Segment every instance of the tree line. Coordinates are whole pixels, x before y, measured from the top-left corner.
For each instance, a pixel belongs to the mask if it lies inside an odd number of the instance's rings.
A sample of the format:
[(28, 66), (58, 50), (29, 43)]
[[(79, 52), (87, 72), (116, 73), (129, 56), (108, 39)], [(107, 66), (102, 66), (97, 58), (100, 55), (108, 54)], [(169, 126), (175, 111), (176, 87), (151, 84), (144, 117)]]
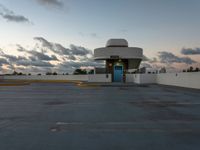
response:
[[(94, 74), (94, 70), (93, 69), (88, 71), (85, 69), (75, 69), (73, 73), (73, 75), (81, 75)], [(27, 74), (20, 72), (14, 71), (13, 73), (9, 74), (4, 74), (7, 75), (13, 75), (22, 76), (26, 76), (26, 75), (30, 76), (33, 74), (29, 73)], [(65, 73), (59, 74), (56, 72), (46, 72), (45, 75), (69, 75), (69, 73)], [(39, 76), (43, 74), (39, 73), (37, 75)]]
[(187, 69), (184, 69), (183, 72), (199, 72), (200, 70), (197, 66), (195, 69), (191, 66)]

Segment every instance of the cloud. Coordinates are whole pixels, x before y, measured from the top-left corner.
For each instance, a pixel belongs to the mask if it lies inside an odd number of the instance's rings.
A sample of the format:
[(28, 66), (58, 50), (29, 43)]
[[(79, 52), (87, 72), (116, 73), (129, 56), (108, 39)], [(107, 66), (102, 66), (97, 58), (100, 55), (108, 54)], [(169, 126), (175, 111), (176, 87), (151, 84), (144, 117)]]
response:
[(149, 61), (150, 59), (144, 55), (143, 56), (142, 61)]
[[(4, 53), (0, 49), (0, 53), (3, 58), (8, 61), (10, 70), (11, 71), (14, 69), (23, 72), (38, 72), (43, 73), (48, 70), (49, 71), (51, 70), (60, 73), (62, 72), (67, 73), (65, 72), (72, 73), (77, 68), (83, 68), (102, 67), (105, 65), (104, 62), (100, 61), (96, 62), (93, 60), (93, 55), (92, 51), (86, 48), (81, 46), (77, 46), (73, 44), (70, 45), (69, 48), (65, 47), (59, 43), (50, 42), (44, 38), (42, 37), (35, 37), (34, 40), (36, 40), (35, 46), (30, 50), (28, 50), (22, 46), (18, 44), (16, 49), (18, 50), (20, 56), (9, 55)], [(56, 61), (55, 63), (50, 61)]]
[(194, 48), (196, 49), (189, 48), (185, 49), (187, 48), (183, 48), (181, 51), (182, 54), (185, 55), (200, 55), (200, 48)]
[(66, 57), (68, 59), (66, 60), (71, 60), (75, 61), (76, 59), (76, 57), (72, 55), (70, 55)]
[(22, 15), (18, 15), (16, 14), (12, 11), (8, 9), (2, 5), (0, 3), (0, 16), (4, 19), (11, 22), (24, 23), (30, 23), (30, 20), (24, 16)]
[(42, 37), (34, 37), (34, 40), (36, 40), (42, 43), (42, 46), (50, 49), (53, 49), (53, 44), (49, 42), (45, 39)]
[(155, 63), (160, 62), (156, 59), (158, 58), (153, 57), (155, 58), (149, 58), (144, 55), (143, 56), (142, 61), (145, 62), (151, 63)]
[(151, 64), (147, 63), (141, 63), (141, 67), (150, 68), (152, 68)]
[(83, 47), (79, 46), (78, 46), (71, 44), (70, 47), (71, 53), (74, 55), (78, 55), (83, 56), (89, 54), (93, 53), (92, 52), (92, 51)]
[(18, 61), (21, 60), (26, 60), (28, 59), (22, 56), (18, 56), (10, 55), (4, 53), (0, 55), (3, 57), (7, 60), (8, 60), (9, 63), (13, 63)]
[(176, 63), (181, 63), (190, 64), (190, 65), (197, 62), (188, 57), (180, 57), (176, 56), (173, 54), (169, 52), (165, 52), (163, 51), (164, 52), (159, 52), (158, 58), (159, 57), (161, 63), (165, 63), (169, 64)]
[(33, 50), (29, 51), (22, 47), (21, 45), (17, 44), (18, 49), (16, 49), (20, 52), (24, 52), (29, 54), (32, 55), (28, 57), (33, 61), (39, 60), (50, 61), (58, 61), (58, 58), (54, 55), (49, 56), (43, 53), (44, 52), (39, 52), (35, 50)]
[(17, 45), (17, 51), (22, 52), (26, 52), (26, 49), (21, 46), (22, 45), (17, 44), (16, 47)]
[(54, 67), (54, 65), (50, 64), (52, 63), (42, 61), (40, 60), (35, 61), (25, 60), (18, 60), (17, 62), (16, 60), (16, 65), (21, 66), (25, 66), (25, 67), (29, 66), (42, 67)]
[(94, 33), (88, 33), (78, 32), (78, 34), (82, 37), (86, 37), (95, 38), (99, 38), (99, 35), (98, 34), (93, 32)]
[(69, 72), (73, 72), (74, 69), (84, 67), (88, 68), (93, 67), (104, 67), (105, 64), (102, 62), (98, 62), (91, 60), (89, 61), (84, 61), (80, 62), (79, 60), (79, 62), (73, 61), (64, 62), (60, 63), (57, 67), (58, 67), (58, 70), (64, 70), (62, 71), (67, 70)]
[(53, 60), (56, 61), (59, 59), (54, 55), (51, 56), (51, 57), (47, 55), (40, 52), (34, 51), (29, 51), (28, 53), (32, 55), (33, 56), (30, 56), (35, 58), (35, 60), (40, 60), (49, 61)]
[(51, 57), (47, 55), (40, 52), (34, 51), (29, 51), (28, 53), (32, 55), (31, 57), (33, 57), (37, 60), (51, 61), (53, 60), (56, 61), (59, 59), (54, 55), (51, 56)]
[(60, 44), (58, 43), (52, 43), (46, 40), (45, 38), (41, 37), (35, 37), (34, 40), (39, 41), (42, 45), (42, 47), (46, 48), (52, 51), (57, 54), (62, 55), (70, 55), (70, 49), (66, 48)]
[(70, 55), (70, 49), (66, 48), (60, 44), (56, 43), (55, 44), (55, 49), (52, 49), (52, 51), (54, 51), (56, 53), (63, 55)]
[[(29, 72), (41, 73), (52, 72), (52, 68), (44, 67), (46, 68), (42, 67), (36, 67), (30, 66), (29, 68), (28, 66), (28, 72)], [(27, 69), (25, 69), (26, 70), (27, 72)]]
[(47, 60), (47, 57), (43, 57), (43, 56), (37, 53), (35, 54), (37, 55), (36, 58), (42, 58), (39, 60), (40, 59), (35, 60), (33, 59), (29, 59), (23, 56), (18, 56), (10, 55), (6, 54), (1, 51), (1, 57), (3, 57), (4, 64), (5, 62), (11, 66), (12, 69), (13, 67), (13, 65), (22, 66), (26, 67), (29, 66), (44, 67), (51, 67), (55, 66), (51, 64), (51, 63), (43, 61), (43, 59)]
[(69, 57), (74, 59), (75, 57), (73, 56), (84, 56), (88, 54), (92, 54), (92, 51), (83, 47), (79, 46), (77, 46), (73, 44), (70, 45), (70, 48), (67, 48), (62, 45), (58, 43), (53, 43), (46, 40), (45, 38), (41, 37), (36, 37), (33, 39), (39, 41), (42, 45), (43, 47), (47, 48), (57, 54), (61, 55), (65, 55)]
[(12, 14), (6, 14), (0, 13), (1, 16), (8, 21), (15, 22), (29, 22), (29, 20), (23, 16)]
[(43, 5), (48, 6), (61, 7), (63, 7), (64, 4), (62, 4), (64, 3), (59, 0), (35, 0), (38, 2)]
[(0, 67), (4, 65), (5, 64), (9, 64), (7, 60), (3, 58), (0, 58)]

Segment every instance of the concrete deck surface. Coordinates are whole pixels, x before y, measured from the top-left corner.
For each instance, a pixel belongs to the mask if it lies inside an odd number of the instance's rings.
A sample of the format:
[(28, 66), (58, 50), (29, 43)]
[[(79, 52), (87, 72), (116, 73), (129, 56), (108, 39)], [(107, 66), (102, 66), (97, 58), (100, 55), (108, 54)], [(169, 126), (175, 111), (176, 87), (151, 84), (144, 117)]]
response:
[(32, 83), (31, 85), (23, 86), (0, 87), (0, 150), (134, 150), (200, 150), (200, 91), (180, 88), (155, 85), (151, 85), (123, 87), (124, 86), (89, 87), (85, 86), (83, 87), (68, 83)]

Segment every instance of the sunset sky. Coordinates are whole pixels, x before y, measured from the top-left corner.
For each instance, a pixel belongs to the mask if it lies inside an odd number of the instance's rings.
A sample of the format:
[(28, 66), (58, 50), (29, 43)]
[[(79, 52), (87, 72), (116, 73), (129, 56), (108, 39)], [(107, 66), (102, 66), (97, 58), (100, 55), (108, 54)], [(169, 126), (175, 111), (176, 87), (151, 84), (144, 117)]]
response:
[(200, 67), (200, 1), (198, 0), (0, 0), (0, 73), (8, 73), (14, 70), (26, 73), (30, 72), (34, 73), (51, 71), (55, 71), (61, 73), (72, 72), (75, 68), (99, 66), (103, 64), (93, 61), (93, 49), (105, 46), (106, 41), (111, 38), (126, 38), (129, 42), (129, 46), (134, 47), (134, 46), (143, 48), (144, 54), (147, 58), (142, 65), (145, 66), (157, 68), (165, 66), (166, 68), (174, 70), (180, 70), (189, 66)]

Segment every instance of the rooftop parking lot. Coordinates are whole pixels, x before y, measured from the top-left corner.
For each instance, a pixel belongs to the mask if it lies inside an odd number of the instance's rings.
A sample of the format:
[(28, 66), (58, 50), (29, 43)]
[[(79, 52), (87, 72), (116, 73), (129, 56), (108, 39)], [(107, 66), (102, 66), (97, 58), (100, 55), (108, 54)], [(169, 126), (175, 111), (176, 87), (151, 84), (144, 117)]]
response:
[(200, 150), (200, 90), (185, 89), (176, 87), (153, 85), (131, 85), (125, 86), (117, 85), (92, 86), (69, 83), (34, 83), (20, 86), (0, 86), (0, 150), (93, 150), (148, 150)]

